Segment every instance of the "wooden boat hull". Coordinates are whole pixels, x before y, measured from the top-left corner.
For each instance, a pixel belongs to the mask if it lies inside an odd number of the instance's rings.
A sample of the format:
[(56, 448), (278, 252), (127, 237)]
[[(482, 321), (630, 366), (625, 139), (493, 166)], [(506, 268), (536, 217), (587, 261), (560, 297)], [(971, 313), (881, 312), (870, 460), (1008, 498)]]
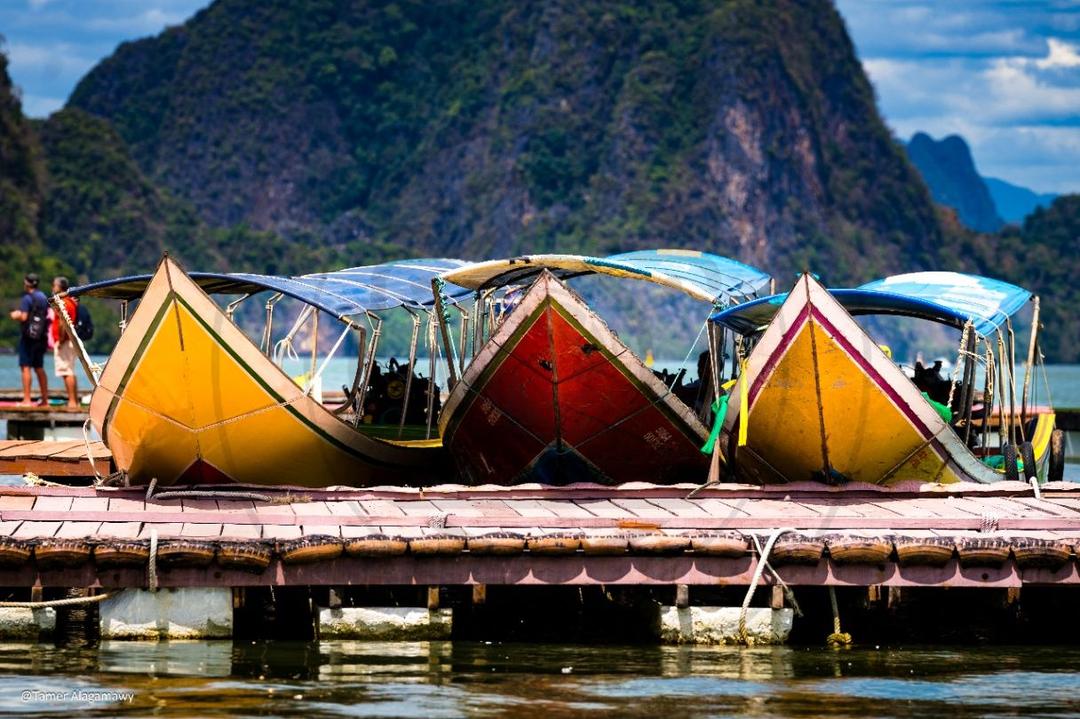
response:
[(394, 443), (365, 436), (332, 414), (276, 366), (170, 258), (164, 258), (158, 268), (103, 371), (91, 401), (90, 416), (112, 454), (114, 462), (134, 482), (147, 482), (155, 476), (161, 484), (230, 483), (308, 486), (398, 484), (427, 482), (441, 455), (438, 443)]
[(706, 429), (690, 409), (675, 397), (571, 290), (549, 273), (542, 274), (469, 365), (452, 391), (440, 418), (440, 434), (467, 482), (478, 484), (535, 481), (546, 484), (591, 481), (611, 484), (639, 480), (655, 482), (700, 481), (708, 460), (698, 451), (706, 438)]
[[(790, 293), (748, 358), (746, 371), (734, 388), (720, 439), (736, 475), (745, 480), (763, 483), (815, 480), (828, 483), (859, 482), (890, 484), (907, 481), (947, 483), (962, 481), (995, 482), (1004, 476), (978, 460), (921, 394), (915, 385), (820, 284), (805, 275)], [(1045, 422), (1053, 423), (1053, 415), (1041, 421), (1033, 439), (1037, 457), (1045, 455), (1049, 435)], [(743, 418), (738, 398), (747, 386), (747, 416)], [(738, 442), (740, 423), (747, 422), (745, 446)]]

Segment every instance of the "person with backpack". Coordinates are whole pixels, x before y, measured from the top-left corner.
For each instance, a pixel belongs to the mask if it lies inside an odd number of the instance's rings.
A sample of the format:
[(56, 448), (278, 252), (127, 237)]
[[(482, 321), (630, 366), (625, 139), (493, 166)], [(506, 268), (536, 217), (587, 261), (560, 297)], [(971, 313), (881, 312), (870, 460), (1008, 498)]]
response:
[[(50, 327), (54, 356), (55, 375), (63, 381), (67, 394), (67, 408), (72, 409), (78, 408), (77, 382), (76, 370), (77, 354), (74, 341), (67, 324), (62, 317), (57, 316)], [(79, 315), (78, 304), (75, 298), (65, 296), (62, 300), (63, 306), (71, 323), (75, 324)], [(54, 278), (52, 288), (53, 294), (58, 295), (67, 291), (70, 283), (66, 277), (59, 276)]]
[(29, 406), (33, 404), (31, 393), (32, 380), (31, 369), (36, 373), (41, 391), (41, 404), (47, 406), (49, 401), (47, 378), (43, 365), (48, 339), (48, 300), (44, 293), (38, 289), (39, 277), (34, 273), (28, 273), (24, 278), (24, 293), (18, 309), (11, 311), (10, 317), (21, 324), (21, 331), (19, 343), (19, 363), (22, 375), (23, 399), (20, 406)]

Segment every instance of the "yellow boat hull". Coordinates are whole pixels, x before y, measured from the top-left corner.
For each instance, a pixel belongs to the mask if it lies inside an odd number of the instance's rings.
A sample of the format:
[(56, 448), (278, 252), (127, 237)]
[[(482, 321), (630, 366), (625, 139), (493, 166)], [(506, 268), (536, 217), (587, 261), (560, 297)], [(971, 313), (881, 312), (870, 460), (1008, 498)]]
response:
[(314, 486), (422, 483), (429, 480), (442, 455), (440, 444), (428, 442), (415, 446), (367, 437), (323, 407), (267, 358), (174, 261), (163, 259), (103, 371), (91, 401), (90, 418), (112, 452), (115, 464), (134, 482), (148, 482), (152, 477), (164, 484), (222, 483)]
[[(748, 358), (746, 370), (732, 391), (733, 398), (747, 391), (746, 417), (735, 400), (730, 403), (721, 434), (722, 447), (737, 476), (744, 480), (765, 483), (813, 481), (830, 483), (855, 482), (890, 484), (905, 482), (955, 483), (960, 481), (991, 482), (1002, 480), (1003, 475), (979, 461), (903, 372), (819, 283), (805, 275), (793, 289)], [(1040, 417), (1032, 443), (1038, 456), (1044, 453), (1054, 415)], [(745, 444), (739, 444), (740, 424), (745, 423)]]

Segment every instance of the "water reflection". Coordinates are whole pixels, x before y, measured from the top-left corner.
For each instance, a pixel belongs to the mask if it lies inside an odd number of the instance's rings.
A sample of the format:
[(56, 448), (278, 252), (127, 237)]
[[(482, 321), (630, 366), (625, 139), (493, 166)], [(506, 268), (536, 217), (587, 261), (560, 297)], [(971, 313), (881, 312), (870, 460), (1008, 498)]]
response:
[[(801, 648), (774, 648), (538, 645), (438, 642), (392, 643), (342, 641), (322, 642), (187, 642), (105, 642), (96, 648), (56, 649), (50, 645), (0, 644), (0, 714), (19, 716), (301, 716), (311, 719), (342, 716), (435, 717), (511, 714), (542, 719), (613, 712), (623, 716), (822, 716), (839, 717), (892, 716), (1065, 715), (1080, 712), (1080, 648), (977, 648), (859, 649), (843, 652)], [(130, 693), (130, 700), (95, 696), (94, 692)]]

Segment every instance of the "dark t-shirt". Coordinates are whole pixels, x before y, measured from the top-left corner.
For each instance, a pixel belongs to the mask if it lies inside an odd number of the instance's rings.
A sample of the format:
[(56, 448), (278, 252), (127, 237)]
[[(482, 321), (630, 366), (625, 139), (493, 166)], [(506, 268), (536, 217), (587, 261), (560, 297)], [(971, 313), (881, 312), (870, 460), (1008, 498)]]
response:
[[(35, 306), (47, 311), (48, 303), (48, 298), (41, 290), (37, 289), (24, 294), (21, 300), (19, 310), (27, 314), (27, 320), (22, 321), (23, 339), (28, 342), (32, 342), (25, 335), (26, 324), (29, 320), (29, 316)], [(43, 333), (39, 341), (45, 343), (47, 333)]]

